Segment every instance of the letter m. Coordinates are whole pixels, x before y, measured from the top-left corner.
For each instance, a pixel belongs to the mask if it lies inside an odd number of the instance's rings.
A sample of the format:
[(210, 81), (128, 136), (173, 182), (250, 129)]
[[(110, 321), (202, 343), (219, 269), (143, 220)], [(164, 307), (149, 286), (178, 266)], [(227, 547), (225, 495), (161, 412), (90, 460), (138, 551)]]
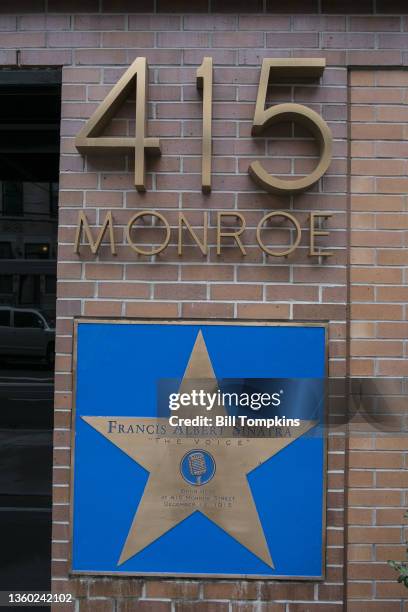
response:
[(74, 252), (79, 254), (82, 233), (83, 231), (88, 242), (92, 253), (97, 254), (101, 244), (104, 235), (109, 226), (109, 233), (110, 247), (112, 255), (117, 255), (114, 238), (113, 224), (113, 220), (111, 211), (107, 212), (105, 219), (95, 242), (94, 241), (86, 216), (83, 211), (79, 211), (78, 223), (76, 231)]

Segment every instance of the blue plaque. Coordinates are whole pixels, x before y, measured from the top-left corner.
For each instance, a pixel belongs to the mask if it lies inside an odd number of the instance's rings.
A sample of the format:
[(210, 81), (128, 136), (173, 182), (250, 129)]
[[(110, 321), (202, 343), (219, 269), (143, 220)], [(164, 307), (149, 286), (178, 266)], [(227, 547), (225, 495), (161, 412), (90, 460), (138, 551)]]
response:
[(237, 321), (153, 321), (131, 320), (103, 321), (82, 318), (75, 323), (75, 401), (73, 421), (71, 508), (71, 567), (72, 573), (206, 577), (282, 578), (319, 580), (324, 578), (326, 449), (324, 429), (325, 407), (324, 386), (327, 366), (326, 325)]

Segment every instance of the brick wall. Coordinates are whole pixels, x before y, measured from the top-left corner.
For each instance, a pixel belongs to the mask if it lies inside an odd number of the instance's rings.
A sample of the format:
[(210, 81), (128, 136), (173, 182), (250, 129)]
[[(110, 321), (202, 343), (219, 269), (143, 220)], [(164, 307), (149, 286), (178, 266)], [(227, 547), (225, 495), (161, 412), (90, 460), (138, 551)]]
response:
[[(128, 30), (122, 32), (123, 16), (118, 32), (92, 32), (92, 41), (81, 31), (54, 38), (58, 44), (101, 44), (103, 48), (74, 50), (75, 67), (64, 70), (60, 211), (59, 324), (63, 341), (70, 346), (72, 315), (200, 317), (330, 320), (331, 372), (344, 374), (346, 271), (346, 126), (347, 74), (344, 67), (328, 66), (320, 87), (309, 83), (297, 87), (276, 85), (271, 90), (268, 102), (293, 101), (309, 104), (326, 118), (335, 136), (333, 164), (319, 187), (295, 198), (268, 195), (258, 188), (246, 173), (250, 162), (262, 157), (266, 166), (278, 173), (307, 172), (315, 161), (316, 151), (309, 134), (290, 125), (279, 125), (265, 138), (254, 139), (250, 135), (262, 56), (290, 56), (290, 50), (277, 51), (283, 43), (316, 50), (319, 38), (313, 18), (292, 25), (290, 17), (270, 17), (268, 26), (256, 16), (152, 16), (129, 16)], [(289, 600), (293, 611), (311, 605), (328, 611), (340, 608), (343, 597), (343, 436), (339, 434), (330, 439), (329, 469), (327, 578), (324, 584), (224, 583), (171, 582), (153, 581), (137, 584), (141, 594), (136, 609), (169, 610), (173, 599), (177, 610), (213, 610), (220, 612), (243, 609), (245, 600), (267, 601), (272, 610), (284, 610)], [(138, 195), (133, 186), (132, 163), (123, 156), (82, 159), (74, 149), (73, 136), (132, 59), (139, 54), (147, 56), (150, 65), (149, 134), (161, 137), (162, 156), (148, 165), (147, 193)], [(159, 210), (175, 227), (178, 210), (182, 209), (193, 225), (201, 225), (204, 210), (210, 210), (210, 253), (205, 259), (196, 246), (187, 246), (183, 258), (177, 257), (175, 232), (167, 249), (153, 260), (136, 255), (124, 243), (124, 229), (131, 215), (142, 208)], [(275, 209), (291, 210), (300, 220), (304, 234), (299, 250), (287, 259), (266, 257), (255, 243), (255, 226), (265, 213)], [(196, 70), (205, 54), (214, 57), (213, 150), (213, 191), (208, 197), (201, 194), (200, 168), (202, 103), (195, 85)], [(113, 258), (106, 243), (99, 261), (84, 247), (79, 258), (72, 253), (78, 207), (84, 207), (89, 221), (100, 226), (107, 209), (112, 209), (117, 230), (118, 258)], [(220, 257), (215, 252), (215, 211), (219, 209), (243, 213), (249, 226), (243, 237), (247, 257), (227, 244)], [(308, 217), (311, 210), (335, 212), (329, 223), (334, 255), (327, 264), (308, 258)], [(71, 402), (69, 353), (57, 346), (57, 400), (60, 410), (69, 410)], [(115, 594), (124, 594), (113, 581), (90, 580), (80, 585), (91, 597), (99, 595), (110, 597), (107, 607), (112, 605)], [(107, 134), (128, 134), (133, 127), (134, 101), (130, 100), (107, 129)], [(58, 574), (66, 579), (68, 542), (61, 542), (58, 556), (54, 555), (55, 588), (59, 589)], [(75, 27), (112, 28), (112, 22), (76, 19)], [(138, 241), (159, 240), (155, 227), (138, 230)], [(65, 432), (55, 451), (64, 465), (69, 432)], [(278, 227), (270, 237), (278, 246), (287, 243), (286, 230)], [(65, 496), (59, 501), (66, 504), (68, 487), (59, 487)], [(333, 27), (341, 27), (342, 18), (334, 18)], [(89, 599), (87, 605), (101, 605), (99, 600)]]
[(405, 558), (407, 534), (403, 516), (407, 503), (408, 473), (407, 436), (400, 433), (405, 426), (406, 400), (401, 379), (389, 378), (408, 376), (408, 362), (406, 348), (407, 326), (407, 241), (408, 215), (406, 195), (408, 185), (407, 172), (407, 118), (408, 72), (399, 70), (363, 70), (351, 72), (351, 212), (352, 218), (351, 247), (351, 373), (356, 376), (388, 378), (375, 384), (387, 399), (374, 406), (375, 397), (365, 399), (368, 409), (377, 409), (377, 420), (387, 415), (387, 422), (383, 426), (379, 421), (351, 423), (350, 441), (348, 511), (349, 517), (348, 540), (349, 544), (348, 589), (351, 610), (401, 611), (402, 599), (407, 596), (406, 588), (395, 583), (395, 571), (388, 567), (386, 560)]
[[(323, 584), (300, 583), (87, 579), (68, 578), (70, 425), (72, 398), (72, 322), (74, 316), (225, 317), (330, 321), (330, 374), (342, 377), (347, 371), (348, 158), (347, 127), (348, 96), (347, 69), (348, 65), (403, 66), (407, 59), (407, 18), (399, 15), (400, 2), (360, 2), (286, 2), (284, 8), (291, 14), (281, 14), (270, 0), (258, 8), (269, 14), (182, 14), (192, 3), (157, 2), (155, 15), (149, 0), (138, 3), (141, 14), (133, 13), (135, 2), (121, 1), (71, 0), (68, 14), (62, 1), (48, 0), (48, 13), (41, 1), (19, 1), (0, 6), (0, 60), (3, 65), (43, 66), (63, 65), (57, 340), (55, 418), (53, 545), (53, 590), (76, 593), (78, 610), (229, 611), (330, 612), (342, 609), (344, 597), (344, 498), (346, 438), (340, 428), (329, 437), (328, 476), (327, 577)], [(325, 57), (328, 65), (319, 86), (310, 83), (272, 86), (268, 103), (294, 101), (309, 105), (326, 119), (334, 135), (334, 158), (329, 170), (316, 188), (291, 198), (265, 194), (246, 174), (249, 162), (258, 158), (275, 173), (302, 173), (309, 169), (317, 153), (308, 133), (284, 123), (269, 131), (266, 138), (252, 138), (250, 132), (262, 57)], [(162, 157), (148, 163), (147, 193), (139, 195), (133, 187), (132, 162), (123, 155), (83, 158), (74, 147), (74, 136), (135, 56), (147, 56), (150, 65), (149, 110), (149, 135), (161, 137)], [(174, 226), (176, 211), (183, 210), (194, 225), (201, 224), (203, 210), (209, 210), (213, 229), (216, 210), (237, 210), (245, 215), (249, 226), (243, 238), (248, 254), (245, 258), (228, 246), (217, 258), (212, 228), (209, 257), (204, 258), (196, 247), (190, 246), (181, 260), (176, 253), (175, 241), (153, 261), (137, 255), (124, 246), (124, 228), (131, 215), (142, 208), (162, 211)], [(352, 540), (369, 514), (373, 526), (388, 520), (386, 529), (402, 537), (399, 514), (381, 515), (372, 495), (361, 513), (358, 499), (351, 497), (350, 526), (347, 532), (350, 543), (349, 597), (363, 599), (386, 597), (371, 610), (401, 610), (401, 593), (387, 592), (394, 582), (372, 584), (377, 575), (360, 575), (385, 547), (375, 541), (360, 544)], [(209, 197), (200, 192), (201, 100), (195, 86), (195, 71), (205, 54), (214, 57), (213, 190)], [(287, 259), (266, 257), (255, 244), (255, 227), (262, 215), (276, 209), (289, 210), (299, 218), (304, 232), (300, 248)], [(113, 210), (118, 244), (118, 258), (112, 257), (106, 243), (96, 258), (85, 246), (79, 257), (73, 253), (75, 224), (80, 209), (84, 209), (93, 229), (101, 224), (107, 210)], [(360, 475), (371, 487), (391, 454), (400, 457), (399, 451), (359, 454), (359, 436), (352, 438), (350, 483), (356, 496)], [(307, 256), (309, 211), (334, 212), (327, 224), (331, 237), (319, 241), (335, 254), (322, 262)], [(354, 373), (370, 375), (371, 356), (381, 356), (386, 344), (366, 346), (357, 342), (367, 339), (356, 322), (367, 317), (356, 309), (354, 315), (352, 354), (364, 352), (350, 364)], [(134, 105), (127, 103), (106, 131), (111, 134), (125, 134), (132, 129)], [(353, 260), (353, 275), (365, 263), (373, 270), (382, 262), (373, 259), (376, 246), (382, 254), (382, 244), (367, 244), (366, 261)], [(404, 280), (399, 272), (391, 320), (404, 318), (397, 287)], [(384, 213), (383, 225), (373, 226), (378, 240), (391, 239)], [(373, 277), (368, 301), (381, 300), (378, 277)], [(282, 226), (270, 234), (275, 244), (285, 244), (288, 235)], [(394, 328), (394, 350), (402, 349), (403, 329)], [(359, 169), (362, 193), (368, 192), (367, 170)], [(374, 566), (380, 577), (393, 578), (383, 564)], [(353, 217), (353, 239), (359, 239), (358, 215)], [(248, 11), (247, 3), (232, 3), (229, 9)], [(193, 9), (206, 12), (210, 5), (196, 1)], [(212, 10), (227, 9), (228, 3), (212, 2)], [(382, 216), (367, 213), (368, 222), (381, 222)], [(382, 324), (373, 325), (371, 339), (377, 338)], [(383, 308), (372, 305), (372, 322)], [(382, 368), (393, 354), (375, 362)], [(350, 604), (352, 610), (363, 610), (361, 602)], [(22, 9), (17, 17), (10, 13), (21, 3)], [(154, 236), (158, 229), (146, 227), (145, 233)], [(352, 295), (358, 302), (366, 289)], [(363, 464), (377, 456), (378, 465)], [(402, 484), (396, 490), (403, 505)], [(363, 460), (361, 471), (352, 461)]]

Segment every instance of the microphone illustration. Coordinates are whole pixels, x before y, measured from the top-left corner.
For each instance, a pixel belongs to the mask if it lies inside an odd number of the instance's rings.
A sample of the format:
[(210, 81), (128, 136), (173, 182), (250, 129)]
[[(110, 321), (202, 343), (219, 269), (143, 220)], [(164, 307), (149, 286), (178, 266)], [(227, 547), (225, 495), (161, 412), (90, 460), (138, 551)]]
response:
[(204, 453), (200, 452), (194, 452), (196, 453), (191, 453), (188, 457), (189, 468), (191, 475), (196, 477), (196, 484), (201, 485), (201, 476), (206, 473), (207, 469)]

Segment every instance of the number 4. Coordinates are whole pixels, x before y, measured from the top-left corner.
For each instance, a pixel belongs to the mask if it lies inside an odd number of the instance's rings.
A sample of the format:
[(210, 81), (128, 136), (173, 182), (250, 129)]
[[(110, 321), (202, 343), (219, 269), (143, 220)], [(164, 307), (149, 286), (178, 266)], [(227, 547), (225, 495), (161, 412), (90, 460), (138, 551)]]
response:
[[(148, 67), (146, 58), (138, 57), (132, 64), (105, 98), (76, 137), (75, 145), (80, 153), (104, 153), (111, 151), (122, 153), (128, 153), (134, 150), (135, 156), (135, 186), (138, 191), (145, 191), (145, 153), (160, 154), (160, 143), (158, 138), (151, 138), (146, 136), (146, 131)], [(104, 137), (99, 135), (122, 104), (132, 89), (132, 80), (136, 79), (136, 124), (135, 137)]]

